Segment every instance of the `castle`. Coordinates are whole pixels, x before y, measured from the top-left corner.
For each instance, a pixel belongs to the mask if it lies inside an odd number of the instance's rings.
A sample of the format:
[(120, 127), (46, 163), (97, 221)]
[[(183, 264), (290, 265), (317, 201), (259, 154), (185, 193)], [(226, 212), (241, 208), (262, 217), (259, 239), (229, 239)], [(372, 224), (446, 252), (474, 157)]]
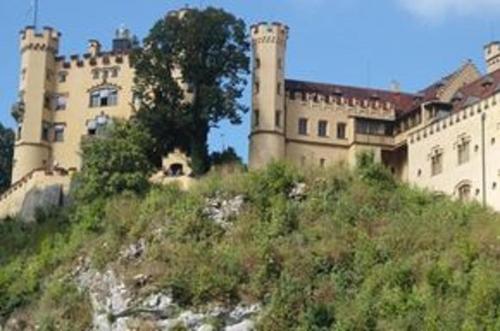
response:
[[(488, 71), (483, 77), (472, 62), (466, 63), (453, 73), (417, 93), (406, 93), (396, 90), (383, 90), (299, 81), (285, 78), (286, 48), (290, 28), (280, 23), (259, 23), (251, 27), (250, 33), (253, 47), (252, 104), (249, 156), (250, 169), (263, 167), (273, 160), (288, 160), (298, 165), (324, 167), (342, 163), (354, 165), (360, 152), (370, 151), (400, 179), (418, 186), (445, 193), (464, 200), (474, 199), (500, 210), (500, 144), (495, 141), (500, 132), (500, 95), (500, 42), (491, 43), (484, 48)], [(19, 100), (14, 109), (19, 122), (15, 147), (12, 188), (0, 198), (0, 217), (19, 210), (26, 192), (34, 186), (41, 188), (56, 182), (67, 189), (69, 181), (67, 174), (81, 168), (80, 145), (82, 139), (98, 135), (112, 118), (130, 118), (136, 110), (133, 90), (134, 72), (129, 59), (135, 41), (127, 29), (118, 29), (111, 51), (104, 51), (98, 40), (89, 41), (87, 53), (68, 57), (59, 56), (60, 33), (46, 26), (40, 34), (34, 27), (28, 27), (20, 33), (21, 68)], [(28, 184), (38, 178), (37, 185)], [(178, 16), (183, 11), (170, 13)]]
[(488, 72), (483, 76), (470, 60), (452, 73), (417, 93), (406, 93), (396, 90), (385, 90), (316, 83), (286, 79), (285, 70), (286, 50), (289, 28), (281, 23), (260, 23), (250, 27), (253, 47), (253, 71), (252, 116), (250, 140), (250, 168), (259, 168), (274, 160), (288, 160), (300, 166), (312, 166), (323, 167), (342, 163), (354, 165), (358, 154), (362, 152), (371, 152), (379, 162), (384, 164), (401, 180), (423, 188), (447, 194), (463, 200), (476, 200), (500, 211), (500, 140), (500, 88), (500, 42), (492, 42), (483, 48)]

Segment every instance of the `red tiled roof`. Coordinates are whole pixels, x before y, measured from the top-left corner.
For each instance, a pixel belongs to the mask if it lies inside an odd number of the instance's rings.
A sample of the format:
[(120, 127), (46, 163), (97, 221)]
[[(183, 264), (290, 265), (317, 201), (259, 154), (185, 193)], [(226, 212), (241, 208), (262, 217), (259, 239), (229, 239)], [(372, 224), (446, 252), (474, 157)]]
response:
[(394, 106), (398, 116), (409, 111), (420, 102), (418, 100), (418, 95), (404, 92), (395, 92), (386, 90), (347, 86), (343, 85), (319, 83), (294, 80), (286, 80), (285, 85), (287, 90), (295, 92), (299, 92), (316, 93), (322, 95), (340, 95), (347, 100), (355, 99), (360, 101), (365, 100), (372, 100), (376, 98), (381, 102), (387, 102)]
[(477, 80), (461, 88), (455, 95), (453, 103), (453, 111), (458, 111), (471, 105), (479, 101), (489, 97), (500, 91), (500, 69), (494, 72), (483, 76)]

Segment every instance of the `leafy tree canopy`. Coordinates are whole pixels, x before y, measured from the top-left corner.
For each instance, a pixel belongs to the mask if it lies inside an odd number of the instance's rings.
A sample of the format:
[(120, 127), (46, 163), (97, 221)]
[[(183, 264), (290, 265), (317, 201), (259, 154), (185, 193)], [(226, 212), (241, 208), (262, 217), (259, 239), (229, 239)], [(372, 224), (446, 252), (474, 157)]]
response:
[(140, 102), (138, 118), (150, 131), (157, 142), (155, 162), (175, 146), (186, 149), (192, 157), (194, 170), (197, 175), (207, 171), (209, 160), (207, 142), (209, 130), (214, 127), (222, 120), (228, 120), (235, 125), (240, 123), (242, 114), (249, 109), (239, 101), (247, 81), (246, 77), (249, 73), (249, 45), (244, 21), (221, 9), (210, 7), (204, 10), (192, 9), (183, 11), (181, 15), (169, 15), (156, 23), (145, 40), (142, 49), (136, 51), (133, 57), (133, 61), (136, 72), (136, 89)]
[(14, 133), (11, 129), (4, 127), (0, 122), (0, 193), (10, 186), (11, 178), (12, 162), (13, 156), (13, 152), (15, 137)]
[(102, 136), (89, 138), (82, 142), (82, 157), (83, 161), (82, 170), (78, 175), (75, 197), (84, 201), (91, 201), (98, 197), (107, 197), (125, 191), (133, 191), (139, 193), (145, 190), (148, 186), (148, 176), (152, 168), (148, 158), (148, 146), (152, 145), (153, 141), (148, 132), (135, 121), (124, 122), (116, 121), (108, 127)]

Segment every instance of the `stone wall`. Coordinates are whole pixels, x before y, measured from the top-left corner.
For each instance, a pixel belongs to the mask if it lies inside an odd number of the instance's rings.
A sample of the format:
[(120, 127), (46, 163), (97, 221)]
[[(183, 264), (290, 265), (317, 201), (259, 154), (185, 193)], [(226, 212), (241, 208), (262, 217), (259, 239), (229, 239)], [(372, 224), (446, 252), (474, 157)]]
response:
[(38, 169), (29, 173), (20, 180), (12, 185), (9, 190), (0, 196), (0, 219), (19, 215), (23, 220), (28, 221), (34, 220), (35, 213), (38, 208), (63, 204), (65, 197), (69, 191), (71, 179), (71, 175), (65, 172), (50, 172), (42, 169)]

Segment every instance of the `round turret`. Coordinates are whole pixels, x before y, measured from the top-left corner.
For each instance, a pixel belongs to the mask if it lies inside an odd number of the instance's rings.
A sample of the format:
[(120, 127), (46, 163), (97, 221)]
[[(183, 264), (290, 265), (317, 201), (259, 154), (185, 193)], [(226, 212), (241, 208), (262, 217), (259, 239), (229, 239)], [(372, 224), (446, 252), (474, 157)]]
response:
[(33, 27), (26, 27), (20, 34), (21, 67), (20, 88), (20, 101), (24, 106), (24, 111), (19, 121), (18, 135), (14, 153), (13, 182), (15, 182), (34, 170), (46, 167), (50, 164), (50, 145), (48, 141), (48, 131), (51, 125), (50, 96), (55, 92), (56, 57), (59, 49), (60, 33), (49, 27), (44, 27), (40, 33)]
[(257, 168), (263, 167), (274, 160), (284, 159), (286, 154), (285, 145), (285, 124), (286, 120), (285, 97), (285, 64), (286, 46), (289, 28), (285, 25), (280, 23), (259, 23), (251, 27), (251, 34), (253, 50), (253, 71), (252, 82), (253, 87), (252, 110), (252, 118), (250, 144), (250, 168)]

